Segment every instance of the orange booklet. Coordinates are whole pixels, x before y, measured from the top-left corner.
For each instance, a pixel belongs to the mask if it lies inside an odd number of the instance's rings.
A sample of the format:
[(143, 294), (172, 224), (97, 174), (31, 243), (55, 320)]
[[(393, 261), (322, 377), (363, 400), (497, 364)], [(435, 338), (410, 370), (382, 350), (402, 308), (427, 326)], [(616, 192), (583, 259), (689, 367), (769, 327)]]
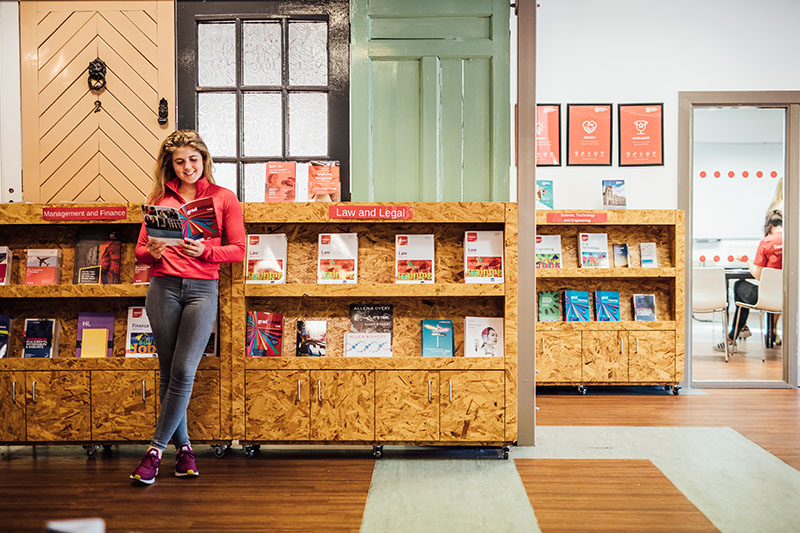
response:
[(265, 202), (291, 202), (295, 201), (296, 162), (292, 161), (272, 161), (267, 163), (266, 172), (266, 179)]
[(308, 191), (309, 201), (316, 202), (337, 202), (341, 201), (340, 167), (338, 161), (326, 161), (320, 162), (312, 161), (308, 170)]

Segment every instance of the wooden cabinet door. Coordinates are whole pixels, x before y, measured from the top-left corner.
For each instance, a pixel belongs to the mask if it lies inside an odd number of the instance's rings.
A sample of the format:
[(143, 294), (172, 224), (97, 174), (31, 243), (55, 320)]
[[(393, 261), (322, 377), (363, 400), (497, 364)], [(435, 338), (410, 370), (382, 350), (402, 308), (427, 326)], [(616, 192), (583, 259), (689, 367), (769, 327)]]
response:
[(21, 372), (0, 372), (0, 416), (2, 420), (0, 427), (0, 442), (17, 442), (26, 440), (25, 397), (25, 374)]
[(537, 382), (541, 384), (551, 383), (580, 382), (581, 378), (581, 331), (565, 331), (561, 332), (549, 331), (537, 332), (536, 355)]
[(32, 442), (87, 441), (91, 440), (90, 405), (90, 379), (88, 371), (34, 371), (26, 373), (26, 406), (27, 440)]
[(256, 441), (308, 440), (310, 436), (310, 416), (311, 394), (309, 387), (309, 371), (287, 370), (247, 370), (245, 374), (245, 440)]
[(370, 441), (374, 440), (375, 429), (374, 418), (374, 370), (320, 370), (310, 372), (312, 396), (311, 401), (311, 440), (326, 441), (356, 441), (361, 440)]
[(121, 441), (130, 440), (150, 440), (153, 435), (156, 419), (156, 398), (158, 394), (154, 371), (130, 371), (104, 370), (106, 371), (91, 371), (91, 391), (92, 439), (96, 441), (107, 440)]
[(629, 369), (629, 378), (631, 382), (671, 382), (675, 381), (676, 348), (675, 331), (630, 331), (628, 335)]
[(399, 441), (435, 441), (439, 439), (439, 372), (432, 371), (398, 370), (399, 371), (375, 371), (375, 440), (384, 442)]
[(221, 432), (220, 374), (218, 370), (198, 370), (195, 377), (191, 399), (187, 411), (188, 432), (191, 439), (196, 441), (219, 439)]
[[(82, 1), (28, 1), (20, 3), (21, 84), (23, 183), (25, 201), (45, 203), (63, 201), (141, 202), (150, 190), (157, 151), (165, 136), (175, 129), (174, 0)], [(90, 91), (88, 67), (97, 57), (104, 62), (106, 86)], [(166, 124), (159, 124), (159, 101), (166, 98), (168, 115)]]
[(505, 396), (503, 371), (440, 371), (440, 421), (442, 441), (504, 441), (504, 402)]
[(582, 336), (582, 382), (628, 382), (628, 348), (625, 342), (625, 333), (616, 331), (583, 331)]

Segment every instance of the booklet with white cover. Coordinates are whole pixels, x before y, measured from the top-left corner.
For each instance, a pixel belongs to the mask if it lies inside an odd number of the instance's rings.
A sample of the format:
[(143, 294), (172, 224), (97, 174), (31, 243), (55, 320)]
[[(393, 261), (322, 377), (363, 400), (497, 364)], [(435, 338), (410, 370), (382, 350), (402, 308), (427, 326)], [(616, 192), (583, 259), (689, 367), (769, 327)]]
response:
[(464, 248), (464, 275), (466, 283), (504, 283), (504, 252), (503, 231), (466, 231), (465, 235)]
[(252, 234), (247, 236), (247, 260), (246, 283), (251, 284), (286, 284), (287, 235), (283, 234)]
[(464, 345), (465, 357), (504, 357), (504, 351), (503, 318), (485, 317), (468, 317), (465, 317), (465, 340)]
[(396, 236), (396, 271), (395, 282), (399, 284), (434, 284), (434, 234), (401, 234)]
[(318, 284), (356, 284), (358, 268), (358, 238), (356, 233), (323, 233), (318, 235)]

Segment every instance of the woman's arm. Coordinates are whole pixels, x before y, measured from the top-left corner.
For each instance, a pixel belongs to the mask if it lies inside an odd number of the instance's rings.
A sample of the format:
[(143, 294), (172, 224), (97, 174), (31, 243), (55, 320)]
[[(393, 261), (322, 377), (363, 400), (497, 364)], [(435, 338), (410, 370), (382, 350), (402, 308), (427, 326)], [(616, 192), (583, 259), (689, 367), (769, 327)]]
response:
[(223, 227), (227, 241), (225, 245), (215, 245), (207, 244), (200, 256), (205, 261), (218, 263), (229, 262), (239, 262), (243, 260), (245, 255), (245, 231), (241, 204), (233, 193), (230, 192), (221, 198)]

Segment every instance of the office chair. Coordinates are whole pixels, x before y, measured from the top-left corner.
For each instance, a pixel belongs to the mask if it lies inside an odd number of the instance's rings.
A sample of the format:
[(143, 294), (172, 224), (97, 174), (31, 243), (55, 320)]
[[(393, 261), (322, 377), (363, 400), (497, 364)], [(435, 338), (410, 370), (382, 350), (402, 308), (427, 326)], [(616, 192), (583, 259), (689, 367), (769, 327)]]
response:
[(723, 319), (723, 341), (725, 345), (725, 363), (729, 361), (729, 347), (727, 341), (727, 288), (724, 269), (720, 267), (713, 268), (693, 268), (692, 289), (692, 312), (713, 312), (721, 311)]
[[(782, 270), (771, 268), (763, 268), (761, 274), (758, 284), (758, 299), (756, 303), (751, 305), (743, 302), (736, 302), (737, 308), (735, 322), (738, 327), (739, 313), (742, 307), (759, 312), (760, 326), (765, 339), (767, 335), (772, 333), (765, 330), (763, 322), (763, 312), (781, 314), (783, 309), (783, 279)], [(765, 361), (765, 354), (762, 358), (762, 362)]]

